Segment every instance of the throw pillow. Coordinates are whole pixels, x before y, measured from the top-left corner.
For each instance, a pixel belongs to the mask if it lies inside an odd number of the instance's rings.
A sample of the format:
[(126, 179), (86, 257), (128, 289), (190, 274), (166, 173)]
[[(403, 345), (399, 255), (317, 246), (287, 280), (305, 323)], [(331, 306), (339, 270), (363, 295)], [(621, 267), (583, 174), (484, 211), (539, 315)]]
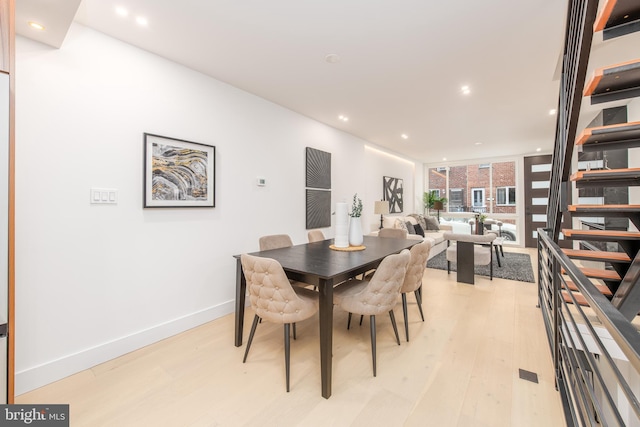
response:
[(409, 216), (415, 219), (416, 223), (420, 225), (422, 225), (421, 226), (423, 230), (426, 229), (426, 225), (425, 220), (423, 215), (417, 214), (410, 214)]
[(394, 224), (394, 228), (402, 229), (407, 231), (408, 233), (408, 230), (405, 222), (397, 218)]
[(425, 229), (429, 230), (433, 230), (436, 231), (440, 230), (440, 228), (438, 222), (436, 218), (431, 216), (426, 216), (425, 219), (427, 228)]
[(411, 222), (407, 221), (405, 224), (408, 232), (408, 234), (416, 234), (414, 226)]
[(425, 237), (425, 235), (424, 230), (420, 224), (417, 224), (413, 226), (415, 231), (415, 234), (419, 235), (423, 237)]

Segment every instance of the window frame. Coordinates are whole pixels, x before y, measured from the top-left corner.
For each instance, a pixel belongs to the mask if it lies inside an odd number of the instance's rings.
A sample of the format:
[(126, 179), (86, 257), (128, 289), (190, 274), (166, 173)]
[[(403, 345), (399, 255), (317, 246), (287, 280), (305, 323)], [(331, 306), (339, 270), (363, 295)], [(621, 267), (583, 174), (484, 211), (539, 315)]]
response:
[[(473, 208), (484, 207), (486, 207), (486, 189), (481, 187), (471, 188), (472, 195), (471, 199), (472, 205)], [(480, 203), (482, 204), (476, 204), (476, 195), (475, 197), (476, 192), (480, 192), (481, 194)]]
[[(502, 186), (500, 187), (495, 187), (496, 191), (496, 201), (495, 205), (498, 206), (516, 206), (517, 192), (516, 186)], [(506, 203), (499, 203), (499, 199), (500, 199), (498, 194), (501, 189), (502, 191), (502, 188), (505, 192), (505, 199)], [(510, 203), (510, 197), (509, 199), (510, 190), (513, 189), (513, 203)]]

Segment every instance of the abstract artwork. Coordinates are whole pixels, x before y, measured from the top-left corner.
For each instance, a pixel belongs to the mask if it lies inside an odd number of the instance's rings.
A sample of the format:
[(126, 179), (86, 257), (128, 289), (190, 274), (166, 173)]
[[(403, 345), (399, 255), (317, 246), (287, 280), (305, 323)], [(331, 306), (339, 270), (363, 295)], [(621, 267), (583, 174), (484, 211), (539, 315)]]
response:
[(215, 147), (183, 140), (145, 133), (144, 138), (144, 208), (157, 207), (215, 207)]
[(327, 227), (331, 227), (331, 192), (322, 190), (306, 189), (306, 210), (307, 214), (306, 221), (306, 229), (311, 229)]
[(309, 229), (331, 227), (331, 153), (308, 147), (306, 147), (306, 228)]
[(308, 147), (306, 149), (306, 187), (310, 188), (327, 189), (331, 189), (331, 153), (330, 153)]
[(384, 176), (383, 179), (383, 200), (389, 201), (389, 213), (399, 213), (403, 212), (403, 180), (399, 178), (395, 178)]

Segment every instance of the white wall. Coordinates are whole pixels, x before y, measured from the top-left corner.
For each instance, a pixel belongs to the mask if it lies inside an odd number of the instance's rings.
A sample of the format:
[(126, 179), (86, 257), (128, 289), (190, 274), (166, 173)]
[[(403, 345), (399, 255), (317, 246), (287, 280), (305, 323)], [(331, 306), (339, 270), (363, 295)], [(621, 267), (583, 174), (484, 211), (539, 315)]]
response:
[[(16, 59), (16, 133), (17, 137), (16, 220), (16, 393), (19, 394), (233, 311), (235, 280), (235, 261), (231, 255), (258, 249), (259, 235), (288, 232), (296, 243), (306, 242), (305, 217), (305, 146), (332, 152), (333, 201), (350, 200), (354, 193), (364, 196), (363, 224), (374, 223), (373, 202), (381, 197), (383, 174), (405, 179), (405, 212), (413, 212), (415, 195), (421, 193), (422, 165), (367, 148), (368, 143), (181, 66), (88, 29), (74, 23), (60, 51), (18, 36)], [(142, 209), (143, 131), (216, 146), (216, 207), (212, 209)], [(89, 205), (90, 187), (118, 188), (118, 205)], [(256, 187), (256, 176), (266, 176), (267, 187)]]

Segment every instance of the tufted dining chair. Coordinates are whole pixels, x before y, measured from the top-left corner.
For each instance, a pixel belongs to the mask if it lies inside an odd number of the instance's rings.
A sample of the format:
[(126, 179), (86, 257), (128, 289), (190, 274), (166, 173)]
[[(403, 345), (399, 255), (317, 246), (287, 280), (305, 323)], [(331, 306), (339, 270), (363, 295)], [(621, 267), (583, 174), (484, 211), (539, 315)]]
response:
[(289, 235), (283, 234), (279, 234), (277, 235), (271, 235), (263, 236), (259, 238), (259, 243), (260, 251), (290, 247), (294, 245)]
[(381, 228), (378, 233), (378, 237), (397, 238), (402, 239), (406, 239), (407, 237), (407, 230), (402, 229), (398, 228)]
[(280, 263), (273, 259), (242, 254), (241, 259), (242, 268), (246, 279), (251, 305), (255, 313), (243, 360), (245, 364), (252, 343), (259, 319), (270, 322), (284, 325), (284, 340), (286, 383), (286, 392), (290, 391), (290, 324), (294, 325), (294, 339), (296, 338), (295, 329), (295, 324), (313, 316), (318, 310), (318, 302), (317, 293), (304, 288), (292, 287)]
[(375, 321), (376, 315), (388, 312), (392, 323), (398, 345), (400, 344), (393, 308), (396, 304), (411, 255), (407, 249), (398, 254), (390, 255), (383, 259), (370, 280), (359, 280), (353, 279), (343, 283), (334, 288), (334, 304), (338, 306), (349, 313), (347, 329), (349, 329), (353, 313), (370, 316), (370, 323), (371, 347), (373, 366), (373, 377), (377, 375), (376, 362), (376, 332)]
[[(260, 251), (264, 251), (268, 250), (284, 248), (293, 246), (293, 243), (289, 235), (283, 234), (279, 234), (277, 235), (271, 235), (263, 236), (259, 238), (259, 243)], [(297, 287), (305, 287), (312, 286), (307, 283), (290, 280), (291, 284)], [(313, 285), (314, 290), (318, 287), (314, 286)]]
[(424, 323), (424, 316), (422, 308), (422, 295), (421, 290), (423, 277), (432, 244), (431, 239), (426, 239), (422, 242), (413, 246), (410, 250), (411, 256), (400, 292), (402, 297), (402, 303), (405, 327), (406, 340), (409, 341), (408, 317), (407, 298), (406, 294), (410, 292), (414, 292), (422, 320)]
[(312, 230), (308, 232), (308, 239), (309, 243), (311, 243), (325, 240), (326, 239), (322, 231), (320, 230)]

